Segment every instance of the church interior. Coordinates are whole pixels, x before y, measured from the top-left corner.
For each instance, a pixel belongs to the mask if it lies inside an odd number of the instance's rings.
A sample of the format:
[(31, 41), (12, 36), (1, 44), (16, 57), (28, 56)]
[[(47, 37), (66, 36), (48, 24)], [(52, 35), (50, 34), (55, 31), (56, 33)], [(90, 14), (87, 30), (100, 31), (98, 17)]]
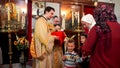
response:
[[(61, 30), (64, 31), (66, 37), (63, 42), (62, 47), (63, 54), (65, 51), (66, 50), (64, 44), (65, 46), (66, 39), (67, 38), (71, 38), (75, 40), (75, 46), (76, 44), (75, 51), (79, 53), (79, 49), (81, 46), (81, 41), (80, 37), (82, 33), (86, 33), (87, 34), (89, 30), (86, 27), (85, 29), (81, 23), (81, 17), (87, 14), (94, 14), (94, 9), (99, 5), (104, 3), (112, 7), (114, 10), (117, 17), (118, 22), (120, 22), (120, 15), (119, 11), (120, 6), (119, 5), (120, 1), (118, 0), (0, 0), (0, 68), (32, 68), (33, 57), (31, 56), (30, 49), (30, 45), (34, 34), (35, 24), (37, 20), (40, 16), (44, 14), (44, 11), (45, 7), (50, 6), (54, 8), (55, 10), (55, 14), (58, 18), (57, 25), (58, 23), (61, 27)], [(22, 41), (26, 44), (22, 44), (24, 45), (17, 43), (20, 41)], [(55, 24), (53, 21), (53, 19), (49, 20), (50, 23)], [(82, 68), (80, 64), (78, 67), (78, 68)], [(55, 44), (58, 41), (54, 41)], [(25, 45), (24, 47), (22, 46)]]

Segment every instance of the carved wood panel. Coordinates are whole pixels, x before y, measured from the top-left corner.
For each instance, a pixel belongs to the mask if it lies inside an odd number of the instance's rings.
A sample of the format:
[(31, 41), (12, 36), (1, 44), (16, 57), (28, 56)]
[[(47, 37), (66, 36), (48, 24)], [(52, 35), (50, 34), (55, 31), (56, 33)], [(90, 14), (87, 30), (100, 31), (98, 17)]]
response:
[(36, 1), (49, 2), (79, 2), (83, 3), (94, 2), (91, 0), (30, 0), (32, 1)]

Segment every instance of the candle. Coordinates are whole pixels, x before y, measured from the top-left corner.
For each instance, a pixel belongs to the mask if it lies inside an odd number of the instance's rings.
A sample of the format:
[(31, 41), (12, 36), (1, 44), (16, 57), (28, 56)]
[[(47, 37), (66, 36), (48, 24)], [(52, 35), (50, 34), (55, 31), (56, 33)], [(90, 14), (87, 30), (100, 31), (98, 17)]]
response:
[(72, 11), (72, 27), (74, 24), (74, 11)]
[(62, 19), (62, 28), (64, 31), (65, 27), (65, 14), (63, 14)]
[(21, 25), (22, 29), (24, 29), (25, 25), (25, 16), (26, 16), (24, 12), (23, 11), (21, 19), (22, 27)]
[(86, 15), (85, 14), (84, 11), (82, 16)]
[(18, 16), (17, 14), (18, 18), (18, 23), (20, 20), (20, 14), (18, 9)]
[(78, 13), (78, 24), (80, 22), (79, 19), (79, 10)]
[(8, 6), (8, 12), (7, 10), (8, 17), (8, 21), (10, 21), (10, 8)]

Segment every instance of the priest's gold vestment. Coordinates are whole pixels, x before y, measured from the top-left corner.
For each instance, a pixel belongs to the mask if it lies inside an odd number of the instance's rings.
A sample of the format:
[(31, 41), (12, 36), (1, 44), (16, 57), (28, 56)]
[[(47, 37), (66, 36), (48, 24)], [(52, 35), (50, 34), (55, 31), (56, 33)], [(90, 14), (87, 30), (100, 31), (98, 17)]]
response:
[(35, 47), (37, 58), (34, 58), (33, 63), (33, 68), (53, 68), (53, 50), (52, 52), (54, 43), (54, 38), (50, 33), (49, 29), (48, 22), (44, 17), (41, 17), (36, 21), (35, 26), (34, 37), (33, 35), (35, 43)]

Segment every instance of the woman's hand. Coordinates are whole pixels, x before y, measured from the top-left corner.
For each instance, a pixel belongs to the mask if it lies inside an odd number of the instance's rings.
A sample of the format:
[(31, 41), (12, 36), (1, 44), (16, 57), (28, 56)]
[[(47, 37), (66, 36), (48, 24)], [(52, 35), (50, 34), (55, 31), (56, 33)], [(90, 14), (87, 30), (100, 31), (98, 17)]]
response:
[(82, 54), (82, 60), (84, 60), (89, 56), (83, 56)]

